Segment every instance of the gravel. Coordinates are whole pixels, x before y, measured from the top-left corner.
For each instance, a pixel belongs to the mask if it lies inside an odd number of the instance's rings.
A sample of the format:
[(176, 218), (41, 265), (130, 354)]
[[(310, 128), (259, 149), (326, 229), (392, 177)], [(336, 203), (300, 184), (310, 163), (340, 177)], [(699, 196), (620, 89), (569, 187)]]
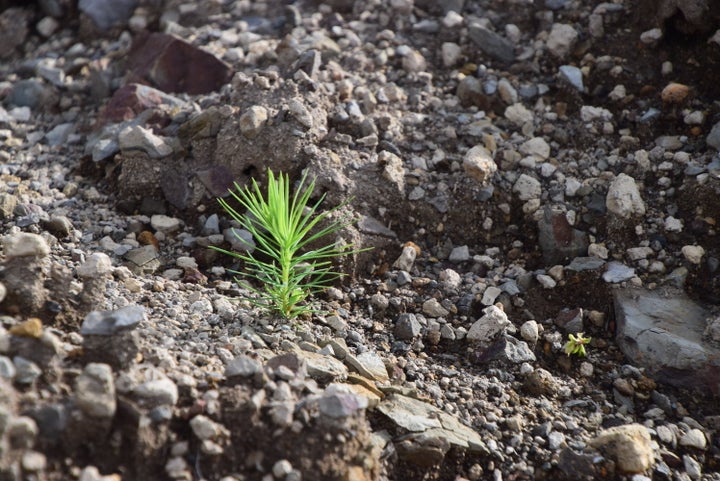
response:
[[(10, 8), (0, 1), (0, 348), (0, 478), (11, 480), (295, 480), (664, 479), (720, 480), (718, 323), (720, 252), (717, 241), (720, 127), (714, 81), (720, 48), (711, 38), (718, 17), (675, 2), (528, 2), (391, 0), (306, 2), (175, 2), (79, 0), (31, 2)], [(208, 247), (257, 253), (256, 240), (216, 204), (234, 183), (265, 182), (267, 169), (316, 178), (316, 200), (358, 220), (333, 239), (369, 248), (337, 264), (346, 277), (310, 299), (314, 311), (291, 322), (274, 317), (255, 306), (238, 260)], [(585, 358), (565, 354), (568, 333), (591, 337)], [(698, 42), (673, 42), (677, 31)]]

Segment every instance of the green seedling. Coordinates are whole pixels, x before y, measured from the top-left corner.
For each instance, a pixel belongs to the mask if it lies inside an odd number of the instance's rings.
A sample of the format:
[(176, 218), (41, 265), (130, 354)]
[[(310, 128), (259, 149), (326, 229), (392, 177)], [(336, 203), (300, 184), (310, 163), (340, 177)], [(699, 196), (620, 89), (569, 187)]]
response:
[(231, 197), (243, 207), (247, 214), (241, 214), (224, 199), (218, 199), (221, 206), (244, 229), (251, 233), (256, 243), (254, 253), (229, 251), (218, 247), (214, 249), (243, 261), (243, 271), (230, 271), (236, 275), (256, 280), (261, 286), (256, 288), (236, 277), (237, 282), (255, 294), (257, 298), (251, 300), (255, 305), (271, 310), (288, 320), (313, 310), (305, 302), (310, 296), (324, 289), (333, 281), (345, 274), (333, 271), (333, 259), (363, 251), (350, 244), (339, 245), (333, 241), (312, 249), (318, 242), (354, 223), (354, 219), (340, 216), (339, 220), (333, 220), (333, 213), (345, 206), (347, 202), (326, 211), (317, 212), (325, 194), (313, 206), (308, 204), (315, 187), (315, 180), (308, 181), (304, 174), (297, 190), (291, 195), (289, 176), (281, 173), (276, 177), (269, 169), (265, 196), (254, 178), (250, 186), (242, 187), (235, 182), (235, 190), (230, 191)]
[(564, 346), (564, 350), (567, 356), (573, 355), (577, 355), (584, 358), (587, 354), (585, 349), (585, 345), (592, 341), (590, 337), (587, 338), (583, 337), (585, 333), (578, 333), (577, 335), (569, 334), (568, 337), (569, 339)]

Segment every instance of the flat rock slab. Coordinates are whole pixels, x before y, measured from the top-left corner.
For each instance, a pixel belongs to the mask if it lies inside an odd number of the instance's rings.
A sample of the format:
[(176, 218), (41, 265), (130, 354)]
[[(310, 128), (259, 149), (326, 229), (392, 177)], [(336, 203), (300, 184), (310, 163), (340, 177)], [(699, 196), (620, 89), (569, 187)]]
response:
[(615, 291), (614, 300), (617, 323), (616, 339), (622, 351), (634, 363), (645, 367), (650, 375), (659, 381), (679, 387), (710, 390), (716, 395), (720, 394), (720, 350), (704, 340), (703, 336), (710, 313), (701, 305), (693, 301), (680, 291), (649, 291), (642, 289), (625, 289)]

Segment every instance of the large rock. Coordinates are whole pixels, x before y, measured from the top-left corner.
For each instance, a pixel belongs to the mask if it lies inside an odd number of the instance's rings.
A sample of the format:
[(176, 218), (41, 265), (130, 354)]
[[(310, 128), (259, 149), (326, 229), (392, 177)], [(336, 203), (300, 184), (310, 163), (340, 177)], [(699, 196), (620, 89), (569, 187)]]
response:
[(659, 381), (686, 388), (710, 391), (716, 395), (720, 394), (720, 349), (707, 343), (703, 337), (710, 313), (704, 307), (691, 300), (681, 291), (651, 291), (640, 289), (614, 291), (615, 312), (617, 321), (617, 341), (624, 354), (634, 363), (646, 368), (648, 373)]
[(135, 82), (149, 82), (164, 92), (183, 92), (193, 95), (206, 94), (217, 90), (229, 81), (232, 76), (233, 72), (230, 66), (213, 55), (177, 37), (162, 33), (153, 33), (136, 41), (130, 54), (127, 66), (129, 80)]

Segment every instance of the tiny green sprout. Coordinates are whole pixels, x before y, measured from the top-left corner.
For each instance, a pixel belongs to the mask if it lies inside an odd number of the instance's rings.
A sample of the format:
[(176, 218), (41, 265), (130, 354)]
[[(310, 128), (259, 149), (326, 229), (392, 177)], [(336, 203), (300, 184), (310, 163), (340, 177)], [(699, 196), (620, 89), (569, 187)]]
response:
[(570, 334), (568, 336), (569, 339), (564, 346), (564, 350), (566, 355), (570, 356), (572, 354), (577, 355), (584, 358), (587, 354), (585, 349), (585, 345), (591, 341), (591, 337), (584, 337), (584, 333), (581, 332), (576, 335)]
[[(235, 182), (235, 191), (230, 191), (231, 196), (248, 214), (239, 213), (225, 199), (218, 199), (222, 207), (244, 229), (251, 233), (257, 245), (254, 253), (228, 251), (217, 247), (213, 249), (242, 260), (244, 270), (231, 272), (259, 282), (260, 289), (238, 279), (238, 283), (247, 288), (257, 296), (252, 303), (280, 314), (283, 318), (290, 319), (306, 313), (314, 312), (306, 303), (309, 296), (322, 290), (344, 274), (333, 270), (333, 259), (363, 251), (350, 244), (337, 244), (332, 237), (342, 229), (352, 224), (357, 220), (342, 215), (336, 220), (331, 215), (346, 205), (348, 201), (325, 211), (320, 212), (319, 207), (325, 196), (313, 204), (309, 203), (316, 183), (303, 176), (298, 189), (292, 194), (288, 174), (276, 175), (269, 169), (266, 192), (262, 192), (257, 182), (253, 179), (250, 186), (242, 187)], [(315, 247), (319, 239), (320, 247)]]

